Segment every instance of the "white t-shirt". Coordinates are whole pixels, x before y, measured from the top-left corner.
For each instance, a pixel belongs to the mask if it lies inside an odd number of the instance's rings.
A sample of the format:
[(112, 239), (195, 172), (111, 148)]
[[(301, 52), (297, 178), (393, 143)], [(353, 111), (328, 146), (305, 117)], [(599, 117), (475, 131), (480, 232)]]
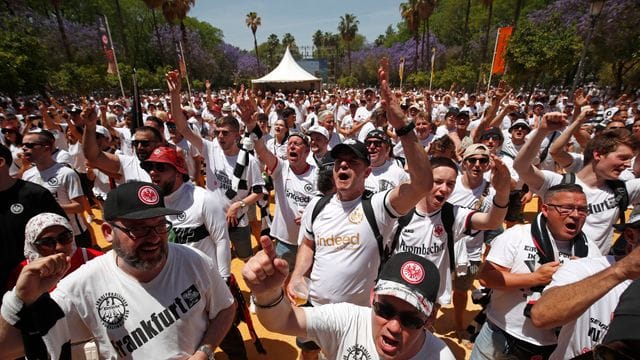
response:
[(116, 257), (113, 251), (87, 262), (81, 269), (70, 274), (61, 281), (51, 295), (66, 316), (59, 320), (43, 339), (52, 358), (59, 358), (61, 345), (75, 338), (70, 334), (78, 328), (88, 329), (95, 336), (101, 358), (140, 359), (185, 359), (195, 352), (211, 320), (221, 311), (232, 305), (234, 300), (211, 259), (198, 250), (175, 244), (168, 244), (168, 259), (161, 272), (149, 282), (141, 283), (121, 270), (116, 263)]
[[(73, 170), (64, 165), (56, 162), (54, 165), (40, 172), (36, 166), (34, 166), (23, 173), (22, 178), (23, 180), (32, 182), (42, 186), (49, 190), (53, 196), (60, 205), (72, 204), (71, 200), (76, 199), (81, 202), (79, 198), (84, 196), (79, 177)], [(74, 235), (81, 235), (87, 228), (84, 220), (81, 213), (72, 214), (66, 213), (72, 226)]]
[[(450, 203), (464, 208), (476, 210), (485, 213), (489, 211), (492, 205), (493, 198), (495, 195), (495, 191), (485, 179), (481, 185), (473, 189), (469, 189), (462, 183), (462, 175), (458, 175), (455, 188), (447, 201)], [(484, 231), (472, 231), (470, 235), (463, 235), (466, 242), (469, 261), (480, 261), (482, 256), (482, 248), (484, 241)], [(483, 193), (488, 194), (483, 197)]]
[(196, 173), (195, 158), (199, 156), (199, 153), (196, 147), (194, 146), (184, 138), (176, 144), (175, 144), (177, 148), (181, 149), (186, 163), (189, 176), (192, 181), (194, 181), (201, 175)]
[[(589, 208), (589, 212), (582, 230), (586, 234), (588, 234), (590, 240), (597, 244), (603, 254), (607, 254), (612, 244), (613, 229), (612, 225), (616, 223), (618, 219), (619, 211), (618, 205), (615, 200), (615, 195), (612, 189), (607, 186), (600, 188), (594, 188), (586, 185), (576, 176), (575, 183), (581, 186), (586, 196)], [(544, 182), (539, 189), (531, 189), (542, 197), (551, 186), (561, 183), (563, 175), (548, 171), (543, 171), (544, 177)], [(640, 199), (640, 179), (634, 179), (625, 182), (629, 198), (629, 204), (636, 204)]]
[[(309, 298), (313, 305), (332, 303), (347, 302), (363, 306), (369, 306), (369, 296), (374, 284), (380, 263), (379, 248), (363, 210), (361, 197), (348, 201), (340, 201), (335, 194), (311, 225), (312, 210), (320, 197), (312, 200), (303, 214), (299, 239), (300, 244), (305, 237), (315, 243), (314, 261), (310, 277), (312, 281)], [(392, 228), (399, 214), (391, 207), (388, 197), (389, 191), (372, 195), (371, 202), (378, 228), (387, 247), (390, 242)]]
[[(225, 214), (232, 203), (242, 200), (250, 194), (253, 186), (264, 186), (264, 180), (262, 177), (260, 165), (258, 161), (253, 155), (249, 155), (249, 159), (245, 169), (246, 175), (247, 189), (238, 189), (234, 199), (229, 199), (225, 194), (227, 190), (231, 188), (232, 184), (232, 176), (239, 155), (231, 156), (226, 156), (217, 142), (205, 140), (203, 138), (203, 148), (201, 152), (206, 163), (206, 183), (207, 189), (213, 191), (218, 199), (218, 204), (222, 204)], [(246, 216), (247, 206), (243, 209), (240, 209), (237, 214), (238, 220), (238, 227), (243, 227), (248, 226), (248, 216)]]
[(276, 138), (272, 137), (265, 142), (265, 145), (270, 152), (280, 159), (286, 161), (288, 157), (287, 158), (288, 139), (285, 139), (284, 143), (279, 144), (276, 142)]
[[(328, 359), (352, 359), (375, 360), (380, 358), (375, 346), (372, 328), (372, 312), (371, 308), (344, 303), (324, 305), (319, 307), (304, 307), (307, 325), (307, 337), (316, 342)], [(410, 359), (421, 360), (451, 360), (455, 359), (454, 355), (443, 341), (424, 329), (426, 335), (424, 343), (418, 353)]]
[[(563, 326), (560, 331), (558, 338), (558, 346), (549, 359), (556, 360), (569, 359), (591, 350), (597, 345), (601, 344), (608, 330), (615, 309), (622, 294), (631, 283), (631, 280), (626, 280), (612, 289), (605, 295), (594, 303), (582, 314), (575, 320)], [(566, 262), (553, 276), (551, 283), (545, 287), (545, 291), (554, 287), (566, 285), (582, 280), (607, 268), (615, 263), (615, 259), (609, 255), (608, 257), (584, 258)]]
[(370, 118), (373, 111), (374, 109), (375, 111), (375, 106), (370, 110), (365, 107), (367, 106), (360, 106), (356, 111), (355, 115), (354, 116), (354, 121), (357, 122), (362, 122)]
[[(557, 340), (553, 329), (544, 329), (536, 328), (530, 319), (524, 316), (524, 311), (527, 301), (527, 296), (532, 294), (531, 289), (493, 289), (490, 303), (487, 312), (487, 318), (504, 331), (517, 338), (532, 344), (545, 346), (555, 344)], [(492, 241), (491, 248), (485, 260), (509, 269), (511, 274), (530, 274), (540, 267), (540, 259), (531, 235), (531, 224), (517, 225), (508, 229)], [(562, 265), (572, 256), (571, 250), (565, 248), (568, 242), (556, 241), (559, 250), (558, 259)], [(588, 241), (588, 257), (600, 256), (598, 249), (594, 244)], [(549, 232), (550, 241), (554, 241), (553, 235)]]
[(118, 185), (131, 181), (136, 181), (151, 182), (150, 175), (140, 166), (140, 162), (139, 158), (135, 155), (129, 155), (115, 154), (118, 158), (120, 162), (120, 169), (118, 173), (123, 175), (121, 179), (117, 180)]
[(317, 178), (317, 169), (315, 165), (310, 165), (305, 173), (298, 175), (293, 172), (288, 162), (284, 161), (278, 160), (272, 175), (275, 193), (275, 212), (270, 230), (270, 235), (285, 243), (292, 245), (297, 245), (297, 243), (300, 226), (295, 223), (294, 219), (302, 214), (309, 203), (318, 193), (316, 184)]
[[(393, 149), (393, 152), (394, 156), (399, 157), (404, 157), (405, 155), (403, 146), (401, 141), (398, 141), (395, 145)], [(426, 148), (431, 142), (435, 137), (435, 135), (434, 134), (430, 134), (424, 139), (418, 139), (421, 145)]]
[(166, 207), (183, 211), (179, 214), (166, 216), (173, 226), (176, 237), (175, 242), (196, 248), (212, 258), (216, 264), (221, 276), (225, 279), (230, 278), (230, 265), (231, 259), (229, 235), (226, 220), (226, 214), (218, 204), (213, 193), (201, 187), (194, 186), (190, 181), (182, 184), (176, 191), (164, 197)]
[(375, 125), (371, 122), (367, 122), (361, 127), (359, 132), (357, 136), (357, 140), (361, 142), (364, 142), (369, 132), (374, 130), (376, 129)]
[(69, 144), (68, 149), (68, 154), (70, 155), (71, 163), (68, 164), (74, 169), (80, 173), (86, 173), (86, 159), (83, 152), (83, 148), (82, 144), (78, 141), (74, 144)]
[(56, 150), (52, 155), (52, 159), (56, 162), (63, 164), (67, 164), (68, 165), (73, 166), (73, 160), (71, 155), (66, 150), (60, 149), (56, 149)]
[[(450, 267), (449, 251), (447, 245), (447, 235), (442, 218), (442, 208), (430, 214), (423, 214), (416, 209), (410, 223), (403, 228), (398, 239), (398, 247), (394, 249), (394, 253), (405, 252), (409, 252), (423, 257), (435, 264), (439, 270), (440, 276), (440, 282), (437, 302), (442, 305), (446, 305), (451, 302), (452, 286), (452, 277)], [(476, 212), (473, 210), (453, 206), (454, 219), (452, 232), (454, 239), (460, 240), (463, 236), (471, 217)], [(392, 234), (396, 234), (398, 226), (396, 222)]]
[(371, 172), (365, 181), (365, 188), (375, 193), (392, 189), (401, 183), (408, 182), (410, 179), (408, 174), (402, 167), (398, 165), (398, 161), (394, 159), (390, 159), (380, 166), (378, 167), (373, 167)]

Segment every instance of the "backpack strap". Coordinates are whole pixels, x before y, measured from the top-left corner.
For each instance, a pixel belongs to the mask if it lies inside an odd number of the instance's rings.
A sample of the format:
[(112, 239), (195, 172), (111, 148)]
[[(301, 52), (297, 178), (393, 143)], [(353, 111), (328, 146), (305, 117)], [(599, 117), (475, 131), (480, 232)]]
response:
[(575, 182), (575, 174), (576, 173), (568, 172), (564, 174), (562, 180), (561, 179), (561, 184), (574, 184)]
[(315, 205), (312, 211), (311, 222), (312, 225), (313, 223), (319, 214), (328, 203), (330, 201), (334, 194), (332, 192), (331, 194), (323, 196)]
[(362, 203), (363, 211), (373, 233), (377, 243), (380, 257), (380, 268), (385, 260), (385, 251), (383, 242), (383, 238), (379, 230), (371, 202), (371, 197), (373, 196), (373, 192), (366, 190), (365, 191), (362, 196)]
[(456, 266), (455, 262), (454, 245), (455, 240), (453, 234), (454, 213), (454, 209), (452, 204), (448, 202), (445, 202), (442, 207), (441, 212), (441, 219), (447, 235), (447, 249), (449, 254), (450, 268), (451, 271), (455, 271)]
[(83, 257), (83, 263), (87, 263), (89, 261), (88, 254), (86, 248), (81, 248), (82, 253)]
[(619, 218), (620, 224), (625, 224), (625, 212), (629, 204), (629, 198), (625, 183), (624, 181), (616, 179), (606, 180), (605, 182), (614, 192), (615, 200), (618, 205), (619, 209)]
[(398, 219), (398, 224), (390, 248), (385, 251), (385, 263), (393, 252), (397, 248), (400, 236), (402, 231), (411, 221), (415, 212), (415, 206), (409, 212)]

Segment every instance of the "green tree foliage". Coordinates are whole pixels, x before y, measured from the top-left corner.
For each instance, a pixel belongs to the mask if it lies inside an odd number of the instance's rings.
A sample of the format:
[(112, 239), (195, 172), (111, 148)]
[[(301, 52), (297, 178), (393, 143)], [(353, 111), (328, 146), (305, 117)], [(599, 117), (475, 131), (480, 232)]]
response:
[(579, 57), (582, 46), (581, 38), (577, 34), (574, 26), (570, 27), (561, 26), (557, 18), (540, 24), (534, 24), (528, 21), (521, 21), (517, 30), (511, 39), (506, 54), (507, 70), (505, 74), (508, 82), (516, 86), (522, 85), (527, 82), (535, 83), (556, 84), (561, 83), (565, 80), (566, 74), (571, 72), (575, 59)]

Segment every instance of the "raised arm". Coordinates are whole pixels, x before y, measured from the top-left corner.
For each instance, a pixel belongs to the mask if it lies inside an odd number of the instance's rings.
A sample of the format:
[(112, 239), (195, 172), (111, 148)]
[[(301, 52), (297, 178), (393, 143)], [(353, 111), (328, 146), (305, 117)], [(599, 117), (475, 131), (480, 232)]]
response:
[(640, 278), (640, 247), (637, 246), (634, 250), (621, 260), (602, 271), (580, 281), (570, 284), (551, 288), (543, 292), (542, 296), (532, 308), (531, 317), (533, 323), (536, 327), (551, 328), (564, 325), (577, 318), (598, 300), (604, 296), (613, 288), (628, 279), (634, 280)]
[(573, 162), (573, 158), (565, 149), (565, 145), (569, 142), (571, 138), (580, 128), (583, 124), (586, 118), (594, 114), (593, 110), (589, 109), (584, 111), (565, 129), (551, 145), (549, 148), (549, 154), (561, 167), (566, 168)]
[(488, 213), (477, 212), (472, 215), (471, 220), (471, 225), (474, 230), (490, 230), (498, 228), (503, 222), (507, 212), (509, 203), (509, 197), (511, 178), (507, 166), (498, 158), (492, 155), (492, 160), (493, 166), (491, 180), (491, 184), (497, 192), (493, 198), (493, 204)]
[(268, 236), (262, 236), (260, 240), (263, 249), (251, 258), (244, 266), (242, 273), (245, 282), (251, 291), (255, 299), (257, 317), (268, 330), (284, 334), (303, 337), (307, 335), (306, 326), (306, 318), (303, 308), (293, 307), (289, 301), (283, 298), (284, 294), (282, 288), (288, 273), (288, 265), (286, 261), (276, 257), (274, 245)]
[(171, 115), (176, 125), (176, 130), (181, 134), (194, 146), (202, 153), (203, 147), (203, 140), (200, 135), (192, 131), (188, 126), (186, 118), (182, 112), (180, 95), (181, 83), (181, 76), (177, 69), (166, 74), (166, 79), (171, 98)]
[(496, 264), (490, 261), (486, 261), (481, 270), (479, 276), (480, 285), (494, 289), (510, 289), (529, 288), (548, 284), (551, 280), (552, 276), (560, 265), (558, 261), (546, 263), (532, 273), (511, 273), (510, 269)]
[(547, 134), (553, 131), (562, 129), (566, 124), (566, 115), (558, 112), (551, 112), (543, 115), (539, 128), (534, 131), (530, 137), (525, 143), (514, 160), (514, 168), (527, 185), (528, 184), (533, 190), (539, 189), (544, 184), (544, 175), (541, 170), (534, 166), (533, 162), (538, 153), (541, 144)]
[(120, 159), (114, 154), (105, 152), (99, 149), (96, 139), (96, 131), (97, 115), (95, 109), (87, 106), (83, 111), (81, 115), (85, 120), (84, 132), (82, 136), (82, 147), (85, 158), (90, 165), (106, 173), (118, 174), (120, 170)]
[(398, 101), (392, 93), (388, 83), (388, 72), (389, 66), (387, 58), (383, 58), (380, 63), (380, 67), (378, 71), (381, 91), (381, 104), (386, 110), (388, 122), (394, 128), (396, 133), (402, 144), (407, 162), (407, 171), (410, 176), (410, 181), (399, 185), (389, 192), (389, 201), (394, 210), (401, 214), (407, 213), (422, 198), (431, 190), (433, 183), (432, 171), (428, 155), (424, 148), (420, 143), (413, 129), (415, 127), (414, 123), (407, 123), (407, 119), (399, 105)]

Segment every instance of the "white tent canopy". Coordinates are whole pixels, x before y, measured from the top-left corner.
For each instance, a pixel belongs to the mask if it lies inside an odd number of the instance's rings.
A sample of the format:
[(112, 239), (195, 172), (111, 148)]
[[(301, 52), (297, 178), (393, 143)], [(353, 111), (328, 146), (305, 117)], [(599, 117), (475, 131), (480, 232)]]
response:
[(268, 88), (268, 87), (281, 88), (314, 89), (320, 89), (321, 84), (321, 80), (304, 70), (294, 59), (290, 52), (289, 47), (287, 47), (282, 59), (278, 66), (268, 74), (260, 78), (251, 81), (253, 87)]

